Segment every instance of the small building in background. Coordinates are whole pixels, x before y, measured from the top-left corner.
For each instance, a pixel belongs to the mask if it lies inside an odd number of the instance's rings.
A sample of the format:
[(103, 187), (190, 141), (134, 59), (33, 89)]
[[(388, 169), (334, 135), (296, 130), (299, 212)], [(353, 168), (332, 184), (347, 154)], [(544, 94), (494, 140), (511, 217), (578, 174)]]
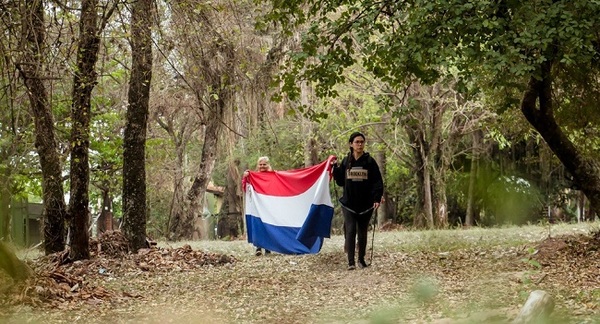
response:
[(13, 201), (11, 204), (11, 234), (14, 244), (24, 247), (32, 247), (43, 241), (42, 232), (43, 220), (42, 216), (43, 210), (43, 203), (30, 203), (26, 201)]

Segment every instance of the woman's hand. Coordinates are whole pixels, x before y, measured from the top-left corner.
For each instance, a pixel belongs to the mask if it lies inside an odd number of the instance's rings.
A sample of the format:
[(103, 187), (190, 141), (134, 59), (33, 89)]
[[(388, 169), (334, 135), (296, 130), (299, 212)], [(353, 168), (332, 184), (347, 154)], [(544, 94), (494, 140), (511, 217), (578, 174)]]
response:
[(373, 206), (373, 209), (377, 209), (382, 204), (385, 202), (385, 198), (383, 197), (382, 196), (380, 202), (375, 202)]

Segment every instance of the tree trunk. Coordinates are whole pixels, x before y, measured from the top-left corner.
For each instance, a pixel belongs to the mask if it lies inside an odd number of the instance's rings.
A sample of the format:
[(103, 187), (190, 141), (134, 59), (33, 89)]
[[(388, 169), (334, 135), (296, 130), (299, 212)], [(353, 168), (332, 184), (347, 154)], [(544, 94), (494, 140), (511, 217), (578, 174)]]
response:
[[(222, 121), (226, 102), (222, 100), (229, 96), (223, 94), (223, 96), (219, 95), (219, 99), (215, 100), (210, 110), (211, 114), (207, 121), (207, 123), (202, 151), (201, 161), (197, 175), (194, 180), (192, 186), (187, 194), (188, 204), (186, 223), (192, 223), (192, 232), (191, 238), (195, 239), (199, 239), (203, 237), (202, 230), (202, 219), (201, 215), (204, 205), (204, 196), (215, 164), (218, 142), (222, 125)], [(185, 236), (189, 238), (189, 233)]]
[(7, 174), (9, 171), (8, 167), (0, 167), (0, 183), (5, 184), (0, 187), (0, 241), (5, 241), (7, 242), (11, 240), (10, 229), (11, 220), (10, 205), (11, 196), (10, 187), (9, 177)]
[(426, 158), (423, 159), (427, 162), (423, 166), (423, 183), (422, 187), (424, 200), (423, 209), (427, 229), (433, 229), (435, 225), (433, 217), (433, 209), (432, 188), (431, 173)]
[(461, 118), (452, 117), (449, 125), (446, 112), (452, 103), (457, 102), (452, 88), (440, 84), (425, 86), (415, 84), (408, 89), (408, 94), (413, 98), (414, 112), (407, 116), (406, 129), (411, 143), (414, 156), (417, 185), (419, 192), (418, 201), (417, 216), (424, 218), (415, 220), (417, 226), (424, 225), (430, 229), (437, 227), (443, 228), (448, 226), (448, 206), (446, 192), (446, 174), (450, 164), (450, 156), (452, 152), (452, 142), (459, 136), (464, 126)]
[(226, 108), (233, 107), (232, 100), (233, 96), (232, 83), (235, 77), (234, 69), (235, 65), (235, 53), (234, 46), (229, 43), (218, 34), (214, 37), (219, 40), (219, 46), (215, 49), (220, 55), (200, 55), (197, 59), (198, 68), (202, 69), (200, 78), (206, 82), (197, 84), (195, 90), (200, 104), (208, 103), (204, 111), (203, 121), (205, 125), (204, 140), (199, 167), (191, 187), (187, 193), (183, 210), (175, 234), (176, 239), (198, 239), (203, 237), (204, 222), (201, 216), (204, 205), (204, 199), (207, 187), (214, 168), (221, 130), (223, 127)]
[[(309, 167), (318, 164), (318, 158), (317, 145), (314, 132), (312, 121), (303, 116), (299, 118), (301, 118), (302, 131), (306, 136), (306, 140), (304, 144), (304, 167)], [(307, 86), (306, 82), (302, 82), (300, 87), (301, 91), (300, 96), (300, 104), (304, 106), (310, 106), (310, 98), (312, 95), (311, 89)]]
[(26, 87), (34, 119), (35, 129), (35, 146), (39, 157), (42, 174), (42, 185), (44, 210), (43, 214), (44, 224), (44, 247), (46, 255), (61, 251), (65, 248), (65, 226), (64, 222), (67, 217), (67, 210), (64, 198), (64, 193), (62, 177), (62, 171), (54, 128), (54, 121), (46, 89), (42, 79), (42, 69), (43, 65), (45, 29), (44, 22), (44, 9), (42, 0), (26, 1), (25, 11), (21, 14), (23, 30), (22, 38), (24, 51), (21, 63), (16, 66)]
[(0, 240), (0, 269), (3, 269), (9, 276), (15, 280), (20, 281), (26, 279), (32, 275), (33, 273), (32, 269), (24, 262), (20, 260), (10, 248), (4, 243)]
[(109, 189), (105, 189), (107, 190), (102, 190), (102, 210), (97, 223), (97, 231), (98, 235), (107, 231), (113, 231), (113, 226), (114, 221), (112, 207), (112, 198)]
[(70, 198), (69, 202), (70, 220), (70, 240), (71, 248), (69, 258), (73, 260), (81, 260), (90, 258), (89, 245), (89, 234), (88, 229), (90, 220), (89, 201), (89, 181), (90, 175), (89, 160), (91, 106), (91, 95), (97, 80), (95, 65), (97, 61), (100, 41), (98, 23), (98, 16), (97, 12), (98, 0), (83, 0), (79, 27), (80, 33), (77, 54), (77, 68), (75, 72), (73, 86), (73, 98), (71, 114), (72, 118), (70, 173)]
[(524, 115), (532, 126), (538, 131), (549, 147), (554, 153), (572, 176), (575, 183), (585, 194), (590, 201), (591, 209), (595, 211), (600, 209), (600, 166), (597, 161), (586, 157), (582, 155), (556, 122), (553, 111), (552, 86), (553, 82), (551, 74), (552, 62), (546, 62), (541, 65), (541, 77), (540, 81), (531, 76), (528, 87), (523, 96), (521, 104), (521, 110)]
[(437, 228), (448, 228), (448, 207), (446, 191), (445, 169), (446, 168), (442, 167), (434, 170), (432, 179), (433, 179), (432, 191), (433, 201), (433, 210), (435, 214), (434, 223)]
[(417, 143), (413, 142), (415, 146), (414, 150), (416, 161), (415, 166), (417, 169), (415, 173), (417, 177), (417, 188), (418, 192), (417, 197), (417, 219), (415, 219), (415, 225), (418, 227), (424, 227), (430, 229), (434, 229), (433, 212), (431, 175), (425, 150), (422, 146), (426, 144), (417, 138), (422, 134), (416, 134), (415, 139)]
[(456, 118), (456, 114), (450, 114), (454, 115), (449, 124), (444, 120), (450, 105), (445, 102), (447, 95), (453, 91), (445, 88), (438, 84), (430, 87), (429, 96), (432, 101), (429, 108), (432, 122), (429, 131), (430, 143), (430, 161), (433, 184), (432, 189), (435, 216), (434, 220), (435, 224), (438, 228), (448, 228), (448, 204), (446, 191), (447, 175), (447, 171), (450, 167), (450, 163), (453, 147), (453, 143), (459, 135), (463, 127), (462, 118)]
[(153, 4), (153, 0), (139, 0), (132, 3), (131, 32), (132, 70), (129, 85), (127, 117), (124, 140), (123, 183), (123, 231), (128, 240), (131, 250), (136, 251), (146, 246), (146, 221), (147, 217), (146, 204), (146, 185), (145, 152), (149, 106), (149, 97), (152, 74), (152, 44), (151, 35)]
[(176, 240), (176, 234), (182, 223), (184, 201), (186, 173), (187, 166), (186, 153), (188, 144), (198, 130), (200, 124), (195, 116), (189, 116), (196, 114), (192, 110), (184, 106), (180, 106), (180, 103), (164, 103), (169, 108), (164, 111), (160, 108), (155, 112), (154, 121), (158, 123), (161, 128), (167, 132), (174, 146), (175, 154), (175, 158), (172, 177), (173, 179), (173, 190), (167, 223), (166, 231), (168, 240)]
[(319, 163), (318, 158), (318, 145), (313, 133), (311, 129), (307, 134), (308, 134), (309, 138), (306, 139), (305, 146), (305, 157), (304, 166), (306, 167), (310, 167), (318, 164)]
[(587, 201), (585, 195), (582, 191), (578, 191), (577, 196), (577, 212), (578, 222), (582, 222), (587, 220), (587, 208), (586, 210)]
[(238, 169), (240, 163), (239, 159), (231, 162), (228, 168), (227, 179), (227, 186), (225, 187), (224, 200), (220, 213), (218, 224), (217, 234), (219, 238), (227, 237), (234, 238), (239, 236), (240, 230), (238, 226), (240, 220), (242, 216), (242, 209), (239, 203), (240, 200), (238, 195), (237, 184), (239, 181), (240, 177)]
[[(184, 179), (185, 175), (184, 171), (185, 167), (184, 165), (185, 161), (185, 149), (186, 141), (179, 141), (174, 138), (176, 153), (176, 157), (173, 184), (174, 188), (171, 203), (168, 226), (168, 236), (169, 240), (174, 240), (182, 233), (180, 233), (183, 223), (183, 207), (185, 203), (184, 198)], [(175, 136), (174, 131), (172, 136)]]
[(465, 223), (466, 226), (471, 226), (475, 225), (474, 219), (475, 211), (475, 193), (477, 176), (478, 172), (479, 158), (479, 148), (481, 140), (482, 132), (479, 130), (475, 130), (472, 135), (472, 153), (470, 173), (469, 178), (469, 182)]
[[(390, 203), (385, 203), (387, 196), (384, 189), (384, 194), (383, 198), (384, 200), (384, 204), (381, 204), (377, 211), (377, 215), (374, 216), (377, 217), (377, 224), (381, 225), (385, 223), (390, 217), (389, 210), (389, 206), (393, 205)], [(375, 159), (377, 162), (380, 169), (381, 174), (384, 180), (386, 176), (386, 165), (387, 167), (385, 153), (383, 150), (378, 150), (375, 154)]]
[(173, 239), (177, 240), (188, 239), (198, 239), (204, 236), (202, 232), (203, 225), (202, 212), (204, 205), (204, 197), (214, 166), (216, 159), (217, 148), (221, 130), (225, 107), (228, 103), (231, 95), (229, 84), (220, 85), (221, 79), (219, 79), (212, 89), (222, 89), (214, 96), (209, 96), (212, 98), (209, 112), (205, 117), (205, 121), (206, 125), (204, 135), (204, 140), (201, 157), (198, 170), (191, 186), (186, 195), (183, 207), (180, 214), (176, 215), (173, 228)]

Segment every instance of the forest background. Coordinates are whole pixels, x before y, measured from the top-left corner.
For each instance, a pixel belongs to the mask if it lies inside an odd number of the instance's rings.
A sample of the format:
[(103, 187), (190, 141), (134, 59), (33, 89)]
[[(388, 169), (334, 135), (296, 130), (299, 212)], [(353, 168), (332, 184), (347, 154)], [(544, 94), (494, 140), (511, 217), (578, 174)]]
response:
[(206, 191), (220, 186), (224, 201), (213, 226), (219, 239), (243, 236), (243, 217), (240, 173), (253, 167), (258, 156), (268, 155), (276, 171), (314, 165), (332, 154), (342, 157), (348, 152), (348, 134), (359, 129), (367, 135), (367, 149), (376, 158), (385, 178), (385, 203), (378, 213), (379, 225), (433, 228), (593, 220), (600, 205), (597, 122), (600, 4), (592, 1), (469, 2), (465, 1), (370, 2), (253, 1), (38, 1), (1, 1), (0, 127), (1, 237), (8, 239), (11, 200), (26, 198), (44, 203), (44, 249), (47, 254), (62, 251), (69, 240), (71, 260), (89, 258), (89, 228), (92, 219), (105, 212), (117, 217), (134, 250), (146, 245), (146, 236), (176, 240), (206, 238)]

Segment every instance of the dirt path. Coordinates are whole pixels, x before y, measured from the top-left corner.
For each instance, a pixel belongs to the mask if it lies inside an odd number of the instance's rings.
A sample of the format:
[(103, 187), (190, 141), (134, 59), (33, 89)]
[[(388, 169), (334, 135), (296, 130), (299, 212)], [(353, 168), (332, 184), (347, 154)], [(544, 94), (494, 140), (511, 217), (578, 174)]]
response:
[[(7, 323), (39, 322), (48, 323), (366, 323), (454, 323), (469, 322), (506, 323), (515, 316), (531, 290), (542, 289), (552, 292), (558, 302), (552, 320), (559, 323), (592, 323), (600, 319), (600, 260), (599, 256), (600, 238), (582, 240), (556, 239), (551, 243), (547, 240), (535, 242), (536, 233), (517, 234), (526, 241), (534, 239), (532, 243), (510, 241), (503, 244), (494, 241), (492, 232), (474, 235), (492, 242), (478, 242), (466, 233), (457, 232), (448, 238), (433, 238), (428, 234), (394, 232), (378, 234), (372, 266), (363, 270), (347, 271), (341, 237), (332, 237), (319, 255), (289, 256), (276, 254), (260, 257), (253, 257), (251, 246), (242, 241), (230, 242), (199, 243), (193, 247), (164, 247), (145, 256), (126, 256), (122, 258), (99, 258), (57, 270), (65, 277), (73, 276), (72, 285), (58, 284), (63, 293), (60, 298), (49, 294), (57, 292), (48, 288), (51, 282), (42, 280), (32, 284), (21, 303), (3, 302), (12, 305), (4, 310), (0, 322)], [(219, 253), (204, 253), (207, 249)], [(43, 296), (35, 295), (31, 291), (37, 291)]]

